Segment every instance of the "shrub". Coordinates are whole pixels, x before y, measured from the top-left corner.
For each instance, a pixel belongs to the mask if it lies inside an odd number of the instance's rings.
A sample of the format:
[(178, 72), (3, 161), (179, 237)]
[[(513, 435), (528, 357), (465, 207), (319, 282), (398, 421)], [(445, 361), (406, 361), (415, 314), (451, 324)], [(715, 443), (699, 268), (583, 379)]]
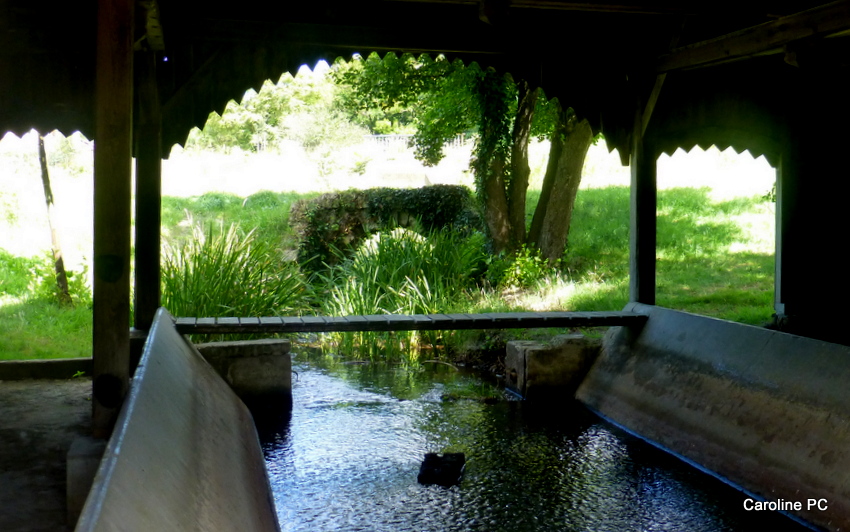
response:
[[(60, 289), (56, 279), (55, 263), (52, 254), (48, 251), (40, 261), (35, 262), (31, 270), (31, 280), (28, 288), (33, 298), (54, 303), (61, 303), (63, 300), (60, 294)], [(65, 273), (71, 300), (74, 305), (91, 305), (92, 301), (91, 289), (87, 283), (87, 276), (88, 268), (84, 265), (80, 272), (66, 269)]]
[(307, 286), (296, 264), (281, 261), (268, 245), (255, 241), (253, 231), (243, 234), (232, 224), (226, 232), (221, 224), (216, 230), (211, 225), (206, 234), (200, 226), (193, 225), (194, 238), (178, 245), (165, 243), (163, 253), (162, 280), (162, 303), (174, 316), (200, 316), (209, 317), (232, 316), (269, 316), (298, 313), (306, 307), (308, 302)]
[(457, 185), (433, 185), (414, 189), (398, 189), (386, 188), (367, 190), (367, 212), (383, 227), (405, 226), (404, 219), (417, 219), (426, 231), (431, 231), (447, 229), (468, 230), (472, 224), (472, 229), (481, 229), (480, 218), (476, 220), (476, 214), (470, 189)]
[(322, 270), (324, 265), (335, 265), (340, 257), (340, 251), (356, 247), (368, 233), (367, 225), (365, 192), (350, 190), (348, 191), (324, 194), (313, 199), (296, 201), (292, 206), (290, 214), (290, 223), (299, 241), (298, 262), (309, 271), (313, 272)]
[[(331, 270), (325, 278), (328, 296), (323, 302), (322, 312), (329, 315), (398, 314), (420, 314), (448, 312), (457, 307), (466, 290), (472, 287), (479, 276), (484, 262), (484, 239), (481, 234), (465, 237), (448, 231), (436, 232), (426, 237), (405, 229), (398, 228), (390, 232), (377, 233), (368, 240), (350, 257)], [(385, 349), (390, 346), (389, 337), (398, 340), (408, 350), (419, 341), (416, 333), (381, 335), (360, 333), (344, 337), (348, 349), (358, 348), (370, 354), (376, 345), (383, 345)], [(438, 343), (438, 332), (422, 333), (430, 345)]]
[(525, 288), (532, 287), (552, 272), (552, 268), (538, 249), (523, 244), (520, 249), (513, 258), (502, 282), (503, 286), (509, 286)]
[(0, 295), (8, 294), (14, 296), (20, 296), (25, 295), (30, 284), (31, 274), (31, 270), (36, 266), (37, 262), (35, 259), (15, 256), (0, 248)]
[(403, 189), (381, 188), (362, 191), (348, 191), (325, 194), (314, 199), (296, 202), (291, 209), (290, 221), (299, 241), (298, 261), (309, 270), (315, 272), (322, 271), (325, 265), (331, 266), (337, 264), (341, 258), (350, 256), (367, 236), (378, 229), (386, 230), (401, 227), (409, 228), (418, 225), (428, 232), (450, 229), (469, 234), (482, 227), (481, 220), (474, 208), (471, 193), (466, 187), (450, 185), (436, 185), (415, 189)]

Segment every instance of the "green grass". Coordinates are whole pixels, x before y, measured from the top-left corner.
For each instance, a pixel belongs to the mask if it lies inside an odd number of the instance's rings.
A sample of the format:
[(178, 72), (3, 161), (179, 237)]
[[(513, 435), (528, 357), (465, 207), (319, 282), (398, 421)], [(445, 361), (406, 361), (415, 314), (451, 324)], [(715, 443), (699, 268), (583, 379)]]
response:
[[(738, 218), (747, 215), (761, 219), (769, 230), (772, 205), (761, 197), (741, 198), (715, 203), (710, 198), (708, 189), (676, 188), (658, 191), (657, 258), (657, 305), (752, 324), (764, 324), (773, 314), (773, 289), (774, 255), (765, 241), (772, 242), (772, 235), (754, 234), (741, 227)], [(581, 190), (578, 195), (568, 247), (564, 259), (570, 278), (575, 282), (576, 292), (570, 303), (570, 310), (607, 310), (621, 308), (628, 300), (629, 189), (625, 186)]]
[(16, 360), (91, 357), (92, 344), (92, 317), (91, 308), (86, 306), (65, 307), (46, 301), (26, 299), (22, 301), (4, 295), (0, 300), (0, 360)]
[[(543, 276), (529, 288), (495, 289), (484, 280), (483, 265), (498, 261), (481, 256), (482, 245), (453, 235), (436, 235), (423, 242), (414, 237), (384, 238), (332, 273), (316, 288), (324, 300), (308, 306), (309, 290), (283, 255), (296, 247), (288, 221), (290, 205), (307, 194), (260, 192), (247, 198), (212, 192), (195, 198), (163, 198), (163, 233), (175, 252), (186, 252), (198, 266), (193, 277), (176, 275), (188, 261), (172, 263), (171, 292), (182, 292), (182, 304), (173, 299), (164, 300), (175, 314), (215, 315), (297, 313), (357, 314), (386, 312), (500, 312), (533, 309), (546, 300), (548, 309), (579, 310), (620, 310), (628, 300), (629, 189), (617, 187), (580, 189), (562, 269)], [(767, 323), (773, 311), (773, 205), (759, 197), (713, 202), (707, 189), (675, 188), (658, 192), (657, 303), (663, 306), (750, 324)], [(14, 256), (0, 249), (0, 359), (16, 359), (91, 356), (91, 310), (87, 304), (64, 309), (35, 292), (33, 273), (42, 259)], [(228, 227), (232, 222), (243, 228), (240, 237), (254, 229), (244, 254), (251, 254), (263, 267), (250, 266), (196, 245), (192, 228)], [(426, 337), (390, 335), (341, 341), (350, 348), (366, 343), (400, 353), (418, 342), (446, 347), (477, 339), (470, 332), (456, 332)], [(205, 296), (224, 280), (226, 268), (233, 265), (231, 287), (237, 286), (235, 299), (211, 301)], [(272, 303), (263, 307), (244, 307), (239, 298), (253, 304), (261, 293), (269, 294)], [(300, 293), (298, 303), (287, 303), (279, 296), (286, 291)], [(529, 213), (535, 206), (540, 191), (529, 190)]]
[[(310, 290), (296, 263), (282, 259), (278, 251), (265, 242), (255, 240), (254, 231), (242, 232), (235, 223), (225, 230), (223, 224), (210, 225), (205, 229), (198, 225), (194, 226), (193, 238), (165, 244), (162, 264), (162, 305), (176, 316), (234, 317), (291, 315), (299, 314), (309, 306)], [(212, 337), (205, 337), (204, 341), (211, 341)]]
[(38, 284), (39, 277), (42, 273), (43, 261), (36, 258), (14, 256), (0, 248), (0, 360), (66, 358), (91, 356), (92, 335), (91, 308), (89, 304), (78, 304), (73, 307), (63, 306), (47, 299), (47, 293)]
[[(471, 290), (483, 272), (485, 241), (481, 235), (466, 237), (448, 232), (435, 232), (426, 236), (401, 228), (385, 233), (378, 233), (366, 241), (352, 257), (343, 261), (322, 278), (320, 291), (327, 295), (319, 302), (322, 313), (328, 315), (423, 314), (466, 310), (467, 290)], [(363, 355), (380, 356), (389, 351), (392, 355), (397, 349), (408, 358), (418, 344), (435, 345), (439, 343), (440, 333), (426, 331), (389, 334), (365, 333), (354, 333), (330, 336), (339, 344), (335, 347), (342, 351), (358, 350)]]
[(276, 249), (286, 250), (297, 247), (294, 235), (289, 225), (290, 207), (296, 200), (318, 196), (318, 193), (300, 194), (292, 192), (277, 193), (268, 191), (261, 191), (245, 198), (226, 193), (212, 192), (196, 197), (185, 198), (167, 197), (162, 198), (162, 223), (164, 236), (173, 240), (192, 238), (192, 223), (186, 217), (203, 226), (221, 223), (228, 225), (234, 222), (246, 229), (254, 229), (256, 241), (266, 243)]

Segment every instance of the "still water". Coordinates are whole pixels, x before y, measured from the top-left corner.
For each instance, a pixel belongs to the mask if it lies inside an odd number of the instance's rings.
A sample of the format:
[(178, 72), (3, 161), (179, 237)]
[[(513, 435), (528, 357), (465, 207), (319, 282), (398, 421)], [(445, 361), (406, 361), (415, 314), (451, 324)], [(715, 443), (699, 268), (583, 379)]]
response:
[[(445, 365), (424, 364), (422, 369), (347, 363), (331, 358), (296, 355), (293, 361), (293, 409), (290, 420), (260, 431), (280, 522), (284, 531), (397, 532), (496, 531), (694, 531), (807, 530), (778, 514), (743, 512), (743, 494), (634, 438), (573, 403), (541, 406), (529, 405)], [(461, 484), (450, 488), (419, 485), (415, 477), (426, 452), (464, 452), (468, 461)], [(498, 401), (467, 398), (495, 395)]]

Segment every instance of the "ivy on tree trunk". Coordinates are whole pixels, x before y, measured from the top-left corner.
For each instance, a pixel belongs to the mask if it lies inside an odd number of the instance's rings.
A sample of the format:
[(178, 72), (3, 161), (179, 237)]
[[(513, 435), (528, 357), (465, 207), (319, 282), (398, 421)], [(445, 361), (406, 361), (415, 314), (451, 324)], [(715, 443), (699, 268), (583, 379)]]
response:
[(512, 231), (512, 242), (515, 247), (526, 241), (526, 199), (529, 182), (530, 170), (528, 159), (528, 149), (533, 119), (539, 90), (530, 90), (528, 83), (521, 80), (517, 85), (518, 89), (518, 105), (513, 127), (511, 153), (511, 178), (508, 188), (508, 214)]

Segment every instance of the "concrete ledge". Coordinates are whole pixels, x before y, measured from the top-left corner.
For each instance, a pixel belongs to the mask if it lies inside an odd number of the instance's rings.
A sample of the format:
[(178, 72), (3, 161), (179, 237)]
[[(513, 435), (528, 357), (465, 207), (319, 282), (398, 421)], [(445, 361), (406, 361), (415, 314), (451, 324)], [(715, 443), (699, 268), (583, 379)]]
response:
[(250, 412), (192, 345), (175, 331), (172, 317), (163, 309), (159, 309), (132, 384), (77, 526), (77, 532), (92, 531), (211, 530), (280, 531), (266, 473), (264, 460)]
[(0, 361), (0, 380), (56, 379), (68, 379), (74, 377), (79, 371), (91, 376), (92, 368), (92, 358), (72, 358), (67, 359), (26, 360), (16, 361)]
[(219, 342), (200, 344), (195, 346), (208, 362), (242, 399), (264, 401), (287, 400), (291, 402), (291, 358), (290, 354), (291, 344), (288, 339), (262, 339), (258, 340)]
[(507, 343), (505, 360), (507, 385), (528, 400), (538, 400), (558, 402), (572, 402), (577, 389), (598, 356), (601, 345), (601, 340), (588, 338), (581, 334), (557, 335), (546, 343), (531, 341), (511, 341)]
[[(626, 309), (647, 314), (650, 320), (640, 329), (611, 328), (603, 343), (602, 353), (576, 394), (578, 398), (591, 408), (645, 438), (704, 467), (765, 500), (801, 501), (804, 509), (794, 513), (808, 521), (831, 530), (846, 530), (850, 523), (850, 348), (782, 333), (656, 307), (633, 304)], [(806, 510), (807, 499), (827, 499), (828, 510)]]

